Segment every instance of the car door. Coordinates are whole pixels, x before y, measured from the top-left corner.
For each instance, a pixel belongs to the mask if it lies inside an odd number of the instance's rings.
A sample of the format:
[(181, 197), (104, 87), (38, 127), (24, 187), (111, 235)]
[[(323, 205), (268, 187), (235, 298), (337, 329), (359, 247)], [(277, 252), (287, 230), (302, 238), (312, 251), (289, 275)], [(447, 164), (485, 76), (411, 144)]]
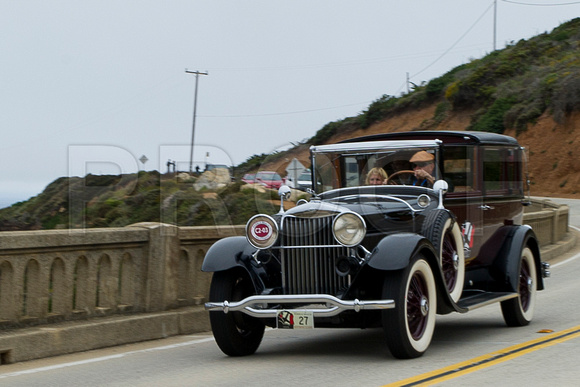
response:
[(482, 208), (483, 212), (484, 238), (489, 239), (502, 225), (515, 224), (521, 224), (523, 219), (523, 208), (522, 204), (523, 194), (523, 185), (521, 148), (513, 147), (486, 146), (482, 148), (483, 170), (484, 200)]
[(461, 145), (459, 146), (448, 146), (443, 149), (443, 162), (442, 166), (444, 179), (449, 183), (450, 189), (446, 196), (445, 207), (454, 213), (461, 228), (464, 239), (464, 248), (467, 265), (477, 257), (484, 239), (483, 216), (483, 196), (481, 183), (480, 158), (477, 145)]

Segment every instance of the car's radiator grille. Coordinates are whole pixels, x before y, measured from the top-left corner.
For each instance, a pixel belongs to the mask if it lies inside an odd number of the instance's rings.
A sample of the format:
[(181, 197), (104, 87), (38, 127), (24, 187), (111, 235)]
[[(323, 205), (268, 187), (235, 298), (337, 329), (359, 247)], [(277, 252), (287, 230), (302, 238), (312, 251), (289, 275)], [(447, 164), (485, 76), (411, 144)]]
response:
[[(289, 294), (327, 294), (336, 295), (348, 285), (349, 278), (336, 275), (335, 266), (337, 258), (347, 255), (347, 247), (319, 247), (325, 245), (337, 245), (332, 234), (332, 216), (319, 218), (298, 218), (288, 217), (284, 219), (281, 232), (282, 243), (282, 270), (284, 293)], [(296, 246), (300, 248), (290, 248)]]

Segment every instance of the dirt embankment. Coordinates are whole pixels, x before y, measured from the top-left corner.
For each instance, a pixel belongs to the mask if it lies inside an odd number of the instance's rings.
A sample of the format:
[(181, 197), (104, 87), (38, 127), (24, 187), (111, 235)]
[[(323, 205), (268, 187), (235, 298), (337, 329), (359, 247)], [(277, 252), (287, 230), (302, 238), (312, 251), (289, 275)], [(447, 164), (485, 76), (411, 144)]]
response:
[[(575, 198), (580, 198), (580, 113), (572, 113), (563, 124), (556, 123), (550, 115), (545, 114), (533, 125), (529, 125), (527, 130), (517, 136), (514, 130), (507, 130), (505, 134), (517, 138), (520, 144), (529, 150), (529, 171), (531, 183), (531, 194), (535, 196), (545, 196)], [(470, 124), (472, 112), (456, 113), (452, 114), (435, 128), (427, 125), (434, 115), (435, 105), (403, 114), (376, 124), (368, 128), (339, 134), (333, 137), (331, 143), (354, 137), (379, 133), (406, 131), (416, 130), (428, 126), (430, 130), (464, 130)], [(300, 150), (288, 152), (287, 157), (274, 163), (264, 165), (262, 169), (276, 170), (284, 175), (287, 164), (296, 157), (305, 165), (309, 165), (309, 150), (305, 148)]]

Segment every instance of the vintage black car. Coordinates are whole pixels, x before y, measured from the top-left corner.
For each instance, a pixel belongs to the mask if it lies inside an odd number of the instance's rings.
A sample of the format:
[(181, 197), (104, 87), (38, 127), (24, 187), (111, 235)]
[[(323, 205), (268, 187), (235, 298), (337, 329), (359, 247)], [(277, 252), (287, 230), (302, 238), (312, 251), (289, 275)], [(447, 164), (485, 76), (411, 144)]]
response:
[[(218, 346), (226, 355), (239, 356), (255, 353), (260, 344), (266, 326), (292, 329), (322, 327), (383, 327), (389, 351), (397, 358), (413, 358), (422, 355), (430, 345), (435, 326), (436, 314), (463, 313), (498, 301), (507, 326), (524, 326), (533, 318), (537, 290), (544, 289), (543, 278), (549, 275), (549, 266), (541, 261), (538, 241), (530, 226), (522, 225), (527, 186), (525, 150), (512, 137), (484, 132), (415, 132), (370, 135), (336, 144), (311, 147), (313, 195), (309, 202), (303, 200), (290, 210), (273, 215), (260, 214), (251, 218), (246, 226), (246, 237), (231, 237), (217, 241), (207, 253), (201, 270), (213, 273), (209, 299), (205, 306), (210, 312), (210, 322)], [(382, 169), (386, 178), (380, 185), (366, 185), (367, 172)], [(417, 169), (429, 170), (427, 178), (417, 179)], [(283, 186), (279, 191), (283, 199), (290, 190)]]

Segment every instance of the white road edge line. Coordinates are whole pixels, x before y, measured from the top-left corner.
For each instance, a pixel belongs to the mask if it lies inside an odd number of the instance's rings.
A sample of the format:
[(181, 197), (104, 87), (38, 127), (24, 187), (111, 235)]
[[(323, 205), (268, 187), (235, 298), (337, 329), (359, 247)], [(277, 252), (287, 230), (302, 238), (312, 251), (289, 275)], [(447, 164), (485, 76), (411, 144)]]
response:
[(0, 379), (5, 378), (18, 376), (27, 374), (31, 374), (65, 368), (115, 359), (116, 359), (135, 354), (144, 353), (177, 348), (191, 345), (214, 341), (213, 337), (210, 338), (200, 339), (181, 343), (145, 349), (141, 350), (131, 351), (120, 354), (105, 356), (97, 358), (60, 364), (51, 366), (41, 367), (33, 369), (15, 372), (4, 374), (0, 374)]

